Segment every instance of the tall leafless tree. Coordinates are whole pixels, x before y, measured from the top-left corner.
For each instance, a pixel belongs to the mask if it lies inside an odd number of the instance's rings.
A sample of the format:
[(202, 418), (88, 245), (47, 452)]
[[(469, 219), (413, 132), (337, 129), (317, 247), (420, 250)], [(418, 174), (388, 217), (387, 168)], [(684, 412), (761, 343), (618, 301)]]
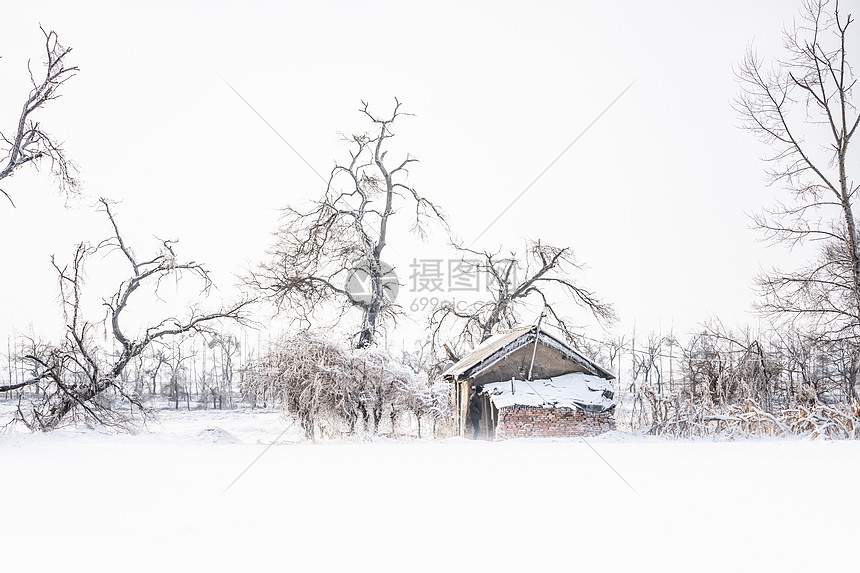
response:
[[(61, 266), (52, 257), (52, 263), (57, 272), (65, 322), (65, 336), (59, 343), (40, 347), (25, 358), (36, 374), (18, 387), (40, 385), (40, 398), (27, 407), (19, 407), (19, 418), (32, 429), (50, 430), (56, 428), (71, 414), (76, 413), (87, 419), (106, 424), (124, 425), (124, 417), (111, 406), (112, 397), (106, 391), (113, 390), (117, 396), (140, 407), (139, 399), (119, 383), (121, 375), (130, 362), (153, 345), (166, 342), (174, 337), (192, 333), (209, 332), (222, 320), (241, 321), (247, 300), (212, 312), (203, 313), (193, 307), (186, 318), (167, 317), (144, 328), (133, 336), (121, 324), (124, 313), (139, 292), (157, 291), (160, 284), (169, 277), (193, 276), (202, 283), (202, 294), (207, 294), (213, 286), (208, 273), (200, 263), (178, 261), (174, 251), (175, 241), (164, 240), (159, 253), (140, 259), (125, 242), (108, 202), (102, 198), (101, 206), (111, 225), (113, 236), (95, 245), (82, 243), (77, 246), (71, 263)], [(89, 321), (83, 312), (85, 265), (95, 257), (100, 257), (118, 251), (128, 270), (128, 276), (110, 297), (102, 300), (107, 313), (103, 320)], [(100, 343), (98, 333), (103, 328), (104, 334), (110, 333), (119, 350), (113, 351)]]
[[(67, 58), (72, 49), (59, 43), (57, 34), (53, 31), (46, 31), (40, 26), (45, 39), (46, 59), (44, 63), (44, 74), (36, 77), (28, 62), (32, 87), (22, 108), (12, 136), (0, 131), (0, 138), (5, 143), (0, 150), (4, 155), (0, 167), (0, 181), (12, 175), (23, 166), (31, 164), (38, 168), (40, 164), (48, 163), (61, 191), (67, 193), (74, 193), (79, 189), (78, 171), (76, 165), (67, 158), (60, 143), (48, 135), (35, 118), (39, 110), (45, 107), (47, 103), (60, 97), (59, 88), (77, 73), (78, 67), (68, 65)], [(0, 191), (14, 207), (14, 203), (10, 193), (0, 187)]]
[(785, 189), (787, 195), (772, 208), (756, 216), (755, 221), (768, 239), (794, 246), (807, 243), (818, 246), (818, 254), (809, 264), (797, 270), (774, 270), (758, 278), (764, 297), (762, 310), (780, 320), (786, 320), (837, 340), (860, 340), (860, 250), (855, 214), (858, 186), (853, 179), (858, 169), (850, 164), (849, 145), (860, 121), (854, 98), (856, 80), (846, 47), (854, 18), (840, 9), (840, 3), (823, 0), (804, 0), (801, 19), (784, 32), (785, 57), (767, 66), (752, 48), (737, 69), (742, 91), (734, 104), (746, 127), (768, 146), (767, 171), (771, 181)]
[[(232, 408), (232, 396), (235, 367), (234, 363), (239, 356), (241, 346), (238, 338), (231, 334), (225, 333), (212, 336), (207, 344), (208, 348), (213, 351), (213, 365), (211, 375), (211, 382), (208, 389), (212, 399), (212, 408), (222, 409), (225, 398), (228, 402), (228, 407)], [(218, 363), (220, 357), (220, 368)]]
[(394, 137), (393, 124), (404, 114), (397, 99), (391, 116), (383, 117), (371, 112), (367, 103), (362, 101), (361, 113), (372, 124), (372, 131), (348, 137), (350, 161), (333, 167), (324, 195), (304, 211), (289, 206), (285, 209), (283, 222), (276, 234), (276, 243), (267, 262), (259, 266), (252, 274), (251, 283), (280, 309), (284, 309), (306, 325), (312, 324), (315, 314), (321, 307), (336, 308), (342, 316), (355, 308), (362, 313), (362, 321), (354, 345), (361, 349), (374, 343), (380, 325), (395, 318), (400, 311), (392, 295), (398, 279), (383, 259), (384, 248), (389, 244), (390, 222), (399, 205), (408, 204), (414, 209), (413, 230), (423, 237), (428, 219), (445, 220), (443, 213), (407, 183), (408, 167), (419, 160), (407, 154), (402, 160), (392, 161), (387, 157), (389, 140)]
[[(509, 257), (502, 257), (499, 253), (483, 252), (460, 246), (456, 247), (461, 254), (463, 264), (471, 267), (480, 275), (487, 277), (490, 298), (463, 306), (453, 301), (443, 301), (430, 315), (430, 325), (434, 348), (439, 348), (443, 342), (452, 339), (456, 347), (461, 349), (475, 346), (501, 329), (519, 326), (523, 310), (528, 301), (540, 303), (549, 321), (561, 330), (570, 341), (575, 342), (577, 338), (574, 324), (557, 306), (562, 299), (571, 300), (585, 308), (599, 321), (610, 322), (616, 320), (613, 306), (600, 300), (594, 293), (578, 284), (572, 274), (582, 268), (575, 260), (573, 250), (529, 241), (524, 256), (512, 252)], [(452, 338), (450, 332), (456, 333)]]
[(633, 381), (638, 382), (644, 385), (655, 385), (658, 394), (663, 394), (663, 371), (661, 359), (663, 350), (663, 346), (667, 343), (666, 338), (662, 337), (652, 331), (648, 337), (643, 349), (638, 352), (632, 353), (633, 363), (633, 368), (631, 373)]

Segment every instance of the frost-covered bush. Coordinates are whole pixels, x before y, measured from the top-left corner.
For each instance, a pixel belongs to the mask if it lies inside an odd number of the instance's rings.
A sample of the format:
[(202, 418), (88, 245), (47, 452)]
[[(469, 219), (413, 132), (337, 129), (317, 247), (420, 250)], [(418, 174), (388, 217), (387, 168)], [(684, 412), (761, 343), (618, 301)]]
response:
[(855, 340), (830, 340), (818, 333), (791, 328), (761, 332), (755, 335), (748, 329), (744, 331), (729, 331), (717, 323), (704, 326), (701, 332), (694, 334), (687, 345), (678, 345), (682, 359), (681, 370), (685, 396), (722, 405), (731, 404), (742, 405), (751, 400), (770, 414), (800, 405), (809, 408), (818, 403), (843, 404), (859, 398), (856, 387), (860, 372), (860, 347)]
[(638, 391), (635, 400), (633, 425), (644, 433), (677, 437), (709, 437), (731, 438), (757, 436), (799, 436), (815, 438), (844, 439), (860, 439), (860, 402), (854, 400), (844, 403), (832, 405), (817, 401), (810, 404), (796, 403), (788, 407), (769, 411), (751, 399), (736, 403), (715, 402), (708, 399), (692, 399), (677, 395), (669, 396), (657, 394), (653, 388), (645, 387)]
[(377, 434), (384, 423), (389, 423), (393, 432), (400, 415), (409, 412), (417, 418), (420, 432), (422, 418), (441, 419), (448, 413), (447, 393), (428, 386), (425, 377), (416, 374), (384, 352), (373, 349), (353, 349), (308, 332), (302, 332), (282, 339), (252, 365), (242, 384), (243, 394), (254, 399), (275, 401), (298, 420), (307, 438), (313, 440), (318, 435), (351, 435), (359, 431)]

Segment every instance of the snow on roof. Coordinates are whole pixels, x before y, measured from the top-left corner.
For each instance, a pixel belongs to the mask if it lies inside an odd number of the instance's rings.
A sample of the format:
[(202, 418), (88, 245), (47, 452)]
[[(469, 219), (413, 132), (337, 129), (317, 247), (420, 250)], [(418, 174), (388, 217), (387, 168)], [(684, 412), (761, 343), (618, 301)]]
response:
[(501, 408), (517, 405), (524, 406), (543, 406), (577, 408), (593, 412), (601, 412), (614, 406), (612, 384), (607, 380), (599, 377), (581, 373), (572, 373), (545, 380), (535, 380), (531, 381), (517, 380), (487, 384), (483, 385), (496, 407)]
[[(486, 340), (457, 362), (449, 367), (442, 373), (443, 377), (461, 378), (465, 374), (469, 376), (477, 375), (492, 366), (496, 361), (521, 347), (534, 341), (537, 326), (532, 325), (500, 331)], [(614, 379), (614, 375), (566, 344), (541, 329), (538, 335), (540, 341), (547, 345), (551, 346), (572, 357), (595, 375), (608, 379)]]
[(516, 341), (521, 335), (530, 331), (534, 327), (530, 326), (526, 326), (507, 330), (502, 330), (492, 336), (480, 344), (457, 362), (445, 370), (442, 374), (443, 377), (450, 375), (456, 378), (471, 367), (479, 363), (507, 345)]

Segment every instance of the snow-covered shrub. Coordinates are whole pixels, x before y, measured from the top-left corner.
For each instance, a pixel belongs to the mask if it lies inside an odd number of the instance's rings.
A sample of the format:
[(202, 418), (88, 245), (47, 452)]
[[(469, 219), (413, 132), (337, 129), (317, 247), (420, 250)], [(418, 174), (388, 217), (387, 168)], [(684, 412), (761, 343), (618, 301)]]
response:
[(719, 323), (707, 324), (684, 345), (679, 345), (684, 396), (720, 404), (743, 404), (751, 400), (770, 414), (791, 408), (798, 404), (811, 408), (818, 402), (830, 404), (848, 403), (859, 398), (856, 387), (860, 372), (860, 348), (855, 340), (830, 340), (819, 333), (793, 328), (754, 333), (750, 330), (736, 331), (727, 330)]
[(412, 414), (420, 421), (423, 417), (441, 418), (447, 413), (447, 394), (428, 386), (425, 379), (391, 358), (387, 353), (373, 349), (352, 349), (306, 331), (282, 339), (252, 365), (242, 384), (243, 395), (257, 399), (274, 400), (298, 420), (307, 438), (314, 440), (318, 431), (322, 435), (350, 435), (360, 431), (378, 434), (387, 414), (393, 432), (399, 416), (406, 411)]
[(683, 359), (681, 371), (685, 381), (685, 395), (702, 402), (720, 404), (743, 404), (751, 400), (769, 411), (784, 405), (792, 399), (783, 378), (785, 369), (783, 356), (769, 345), (767, 350), (749, 331), (739, 332), (726, 331), (720, 324), (704, 326), (702, 331), (692, 336), (687, 345), (680, 348)]
[(420, 377), (414, 377), (414, 383), (401, 389), (396, 398), (397, 407), (413, 415), (417, 423), (418, 438), (422, 438), (422, 421), (429, 419), (432, 423), (432, 434), (435, 438), (437, 432), (437, 422), (450, 419), (451, 413), (451, 404), (450, 387), (443, 383), (438, 383), (434, 385), (429, 385), (423, 382)]
[(769, 411), (750, 399), (740, 403), (715, 402), (708, 399), (697, 399), (660, 395), (651, 388), (646, 387), (639, 390), (636, 397), (634, 425), (644, 433), (677, 437), (698, 437), (713, 436), (727, 438), (758, 436), (801, 436), (815, 438), (844, 439), (860, 439), (860, 403), (856, 400), (832, 405), (817, 401), (809, 405), (799, 404), (784, 408)]

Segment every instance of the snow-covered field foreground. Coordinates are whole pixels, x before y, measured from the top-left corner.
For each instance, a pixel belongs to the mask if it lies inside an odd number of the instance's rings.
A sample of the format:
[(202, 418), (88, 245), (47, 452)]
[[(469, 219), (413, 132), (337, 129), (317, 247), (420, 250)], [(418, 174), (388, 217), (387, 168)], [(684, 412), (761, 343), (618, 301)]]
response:
[[(160, 423), (151, 423), (147, 432), (132, 436), (81, 429), (34, 435), (17, 431), (0, 434), (0, 571), (505, 571), (578, 570), (589, 565), (612, 571), (794, 571), (856, 568), (860, 471), (860, 443), (792, 440), (752, 440), (727, 443), (663, 441), (616, 433), (588, 440), (598, 453), (576, 440), (521, 440), (491, 443), (452, 439), (441, 442), (381, 440), (371, 442), (304, 444), (292, 428), (224, 492), (289, 424), (273, 411), (229, 411), (161, 412)], [(632, 491), (606, 461), (637, 491)]]

